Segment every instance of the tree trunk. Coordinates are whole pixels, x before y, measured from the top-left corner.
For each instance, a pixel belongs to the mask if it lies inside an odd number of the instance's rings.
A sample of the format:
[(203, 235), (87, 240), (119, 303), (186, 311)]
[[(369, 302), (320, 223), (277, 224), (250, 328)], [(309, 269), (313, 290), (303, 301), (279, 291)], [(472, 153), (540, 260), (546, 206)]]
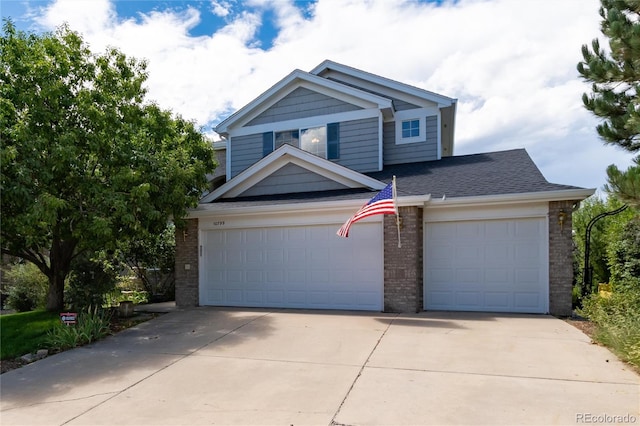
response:
[(49, 287), (47, 299), (46, 309), (51, 312), (60, 311), (64, 310), (64, 286), (66, 275), (56, 274), (56, 275), (49, 277)]
[(50, 268), (48, 276), (49, 280), (49, 289), (46, 308), (49, 311), (60, 311), (64, 309), (64, 287), (66, 278), (70, 271), (71, 267), (71, 263), (77, 243), (75, 240), (61, 240), (54, 237), (50, 253)]

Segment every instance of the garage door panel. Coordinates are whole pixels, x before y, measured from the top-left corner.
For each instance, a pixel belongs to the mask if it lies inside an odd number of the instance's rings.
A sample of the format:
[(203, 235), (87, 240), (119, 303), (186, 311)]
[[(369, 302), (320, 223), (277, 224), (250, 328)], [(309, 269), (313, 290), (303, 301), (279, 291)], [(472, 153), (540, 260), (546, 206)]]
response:
[(495, 292), (487, 291), (484, 295), (484, 304), (489, 308), (502, 309), (506, 309), (509, 307), (511, 295), (509, 292)]
[(525, 218), (508, 220), (487, 220), (429, 223), (425, 223), (425, 280), (424, 289), (425, 309), (444, 310), (462, 310), (542, 313), (547, 311), (548, 281), (546, 275), (546, 230), (544, 218)]
[(334, 235), (339, 225), (328, 225), (218, 230), (201, 231), (206, 261), (202, 267), (200, 304), (204, 305), (253, 306), (330, 309), (334, 308), (349, 309), (382, 310), (383, 255), (382, 230), (379, 223), (360, 223), (357, 232), (347, 240)]
[(540, 294), (533, 292), (518, 292), (514, 294), (515, 300), (515, 306), (523, 309), (528, 308), (535, 308), (540, 302)]
[(483, 295), (479, 292), (464, 291), (456, 292), (455, 298), (456, 300), (456, 304), (463, 307), (473, 307), (478, 306)]

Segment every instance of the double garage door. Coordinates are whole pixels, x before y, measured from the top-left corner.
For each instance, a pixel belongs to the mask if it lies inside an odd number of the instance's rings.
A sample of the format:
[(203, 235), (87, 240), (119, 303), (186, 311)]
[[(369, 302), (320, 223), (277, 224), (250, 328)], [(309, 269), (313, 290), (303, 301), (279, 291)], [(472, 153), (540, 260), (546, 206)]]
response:
[[(381, 222), (359, 222), (348, 239), (337, 237), (335, 233), (339, 225), (314, 225), (253, 227), (201, 230), (200, 305), (220, 306), (362, 310), (383, 311), (383, 235)], [(439, 221), (425, 223), (424, 250), (424, 310), (442, 310), (539, 313), (548, 313), (548, 263), (547, 234), (545, 217), (516, 219)]]
[(337, 237), (336, 232), (340, 225), (277, 226), (236, 229), (217, 229), (201, 231), (202, 263), (200, 282), (200, 305), (220, 306), (267, 307), (324, 309), (367, 310), (382, 311), (383, 295), (383, 257), (382, 226), (380, 222), (370, 223), (359, 223), (357, 229), (347, 238)]
[(546, 223), (544, 218), (525, 218), (506, 220), (477, 220), (425, 223), (425, 288), (424, 301), (426, 310), (449, 310), (536, 313), (548, 313), (548, 260), (546, 236)]

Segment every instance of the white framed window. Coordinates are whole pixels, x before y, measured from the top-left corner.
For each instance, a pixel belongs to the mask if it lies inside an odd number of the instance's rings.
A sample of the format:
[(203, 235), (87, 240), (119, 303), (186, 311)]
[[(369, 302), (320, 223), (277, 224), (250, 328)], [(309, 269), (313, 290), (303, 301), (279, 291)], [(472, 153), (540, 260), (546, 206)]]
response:
[(292, 130), (277, 132), (275, 132), (274, 146), (274, 150), (280, 147), (285, 144), (289, 144), (295, 147), (299, 147), (299, 132), (296, 128), (296, 130)]
[(300, 148), (303, 150), (323, 158), (327, 158), (327, 130), (325, 126), (317, 127), (300, 130)]
[(340, 155), (339, 139), (340, 139), (339, 123), (328, 123), (327, 125), (300, 129), (287, 130), (263, 133), (263, 157), (284, 145), (288, 144), (326, 159), (338, 159)]
[(402, 144), (422, 142), (426, 142), (426, 116), (422, 116), (421, 111), (408, 110), (396, 113), (395, 122), (396, 132), (395, 130), (396, 144)]

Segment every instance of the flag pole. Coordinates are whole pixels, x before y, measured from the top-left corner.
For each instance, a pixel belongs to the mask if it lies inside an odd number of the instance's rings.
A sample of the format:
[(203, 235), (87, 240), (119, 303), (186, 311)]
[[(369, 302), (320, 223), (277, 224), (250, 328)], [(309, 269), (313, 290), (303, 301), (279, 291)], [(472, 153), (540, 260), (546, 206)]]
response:
[(396, 176), (394, 175), (392, 180), (393, 184), (392, 188), (394, 205), (395, 208), (396, 222), (398, 237), (398, 248), (402, 247), (401, 243), (400, 228), (400, 217), (398, 211), (397, 199), (396, 186)]

